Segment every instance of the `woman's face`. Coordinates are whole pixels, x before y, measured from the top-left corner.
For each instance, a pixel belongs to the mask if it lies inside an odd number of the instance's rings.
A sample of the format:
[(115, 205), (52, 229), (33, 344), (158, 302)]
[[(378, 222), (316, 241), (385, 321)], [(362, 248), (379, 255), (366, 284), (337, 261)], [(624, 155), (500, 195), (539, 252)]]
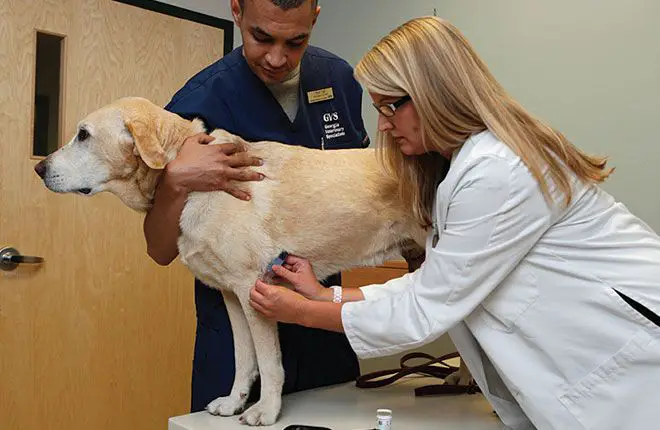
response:
[(404, 155), (420, 155), (427, 152), (424, 148), (422, 141), (422, 136), (420, 128), (420, 120), (413, 102), (408, 97), (388, 96), (372, 93), (370, 91), (370, 95), (376, 108), (379, 112), (378, 123), (378, 127), (379, 131), (390, 134)]

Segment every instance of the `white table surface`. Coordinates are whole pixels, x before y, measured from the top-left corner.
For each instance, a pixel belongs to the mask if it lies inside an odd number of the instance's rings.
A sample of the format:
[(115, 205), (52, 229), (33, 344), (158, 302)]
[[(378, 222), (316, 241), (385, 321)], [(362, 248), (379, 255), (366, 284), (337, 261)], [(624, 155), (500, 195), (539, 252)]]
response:
[[(448, 430), (457, 429), (484, 430), (503, 429), (502, 425), (498, 418), (493, 414), (492, 409), (481, 394), (414, 397), (414, 387), (429, 384), (438, 383), (437, 379), (418, 377), (400, 381), (387, 387), (368, 389), (356, 388), (354, 382), (350, 383), (296, 393), (284, 396), (281, 417), (275, 425), (261, 427), (257, 429), (274, 429), (281, 430), (292, 424), (303, 424), (329, 427), (333, 430), (363, 430), (376, 428), (376, 409), (381, 408), (393, 409), (392, 430)], [(216, 417), (204, 411), (170, 418), (167, 430), (248, 430), (248, 426), (239, 423), (238, 416), (230, 417)]]

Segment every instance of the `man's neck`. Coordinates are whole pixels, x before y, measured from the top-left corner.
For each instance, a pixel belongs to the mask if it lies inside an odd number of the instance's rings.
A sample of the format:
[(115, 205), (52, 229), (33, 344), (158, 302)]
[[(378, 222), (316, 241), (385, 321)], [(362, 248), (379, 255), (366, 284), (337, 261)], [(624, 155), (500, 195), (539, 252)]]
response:
[(298, 89), (300, 85), (300, 63), (296, 68), (289, 73), (281, 82), (273, 84), (268, 84), (266, 85), (272, 93), (292, 123), (294, 121), (298, 110)]

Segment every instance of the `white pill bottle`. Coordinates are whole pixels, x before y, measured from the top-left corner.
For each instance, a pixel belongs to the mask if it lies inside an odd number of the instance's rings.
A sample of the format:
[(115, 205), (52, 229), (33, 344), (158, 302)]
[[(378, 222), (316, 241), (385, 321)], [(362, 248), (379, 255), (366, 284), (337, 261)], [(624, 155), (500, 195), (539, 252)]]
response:
[(376, 430), (392, 430), (392, 411), (389, 409), (377, 409), (377, 425)]

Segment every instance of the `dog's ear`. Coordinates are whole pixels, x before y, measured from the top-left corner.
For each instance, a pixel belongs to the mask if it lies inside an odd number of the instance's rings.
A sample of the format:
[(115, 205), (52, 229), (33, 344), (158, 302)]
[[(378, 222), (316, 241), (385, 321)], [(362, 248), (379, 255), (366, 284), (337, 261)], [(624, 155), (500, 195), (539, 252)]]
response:
[(138, 120), (126, 121), (126, 126), (129, 132), (132, 136), (135, 144), (134, 151), (145, 163), (150, 168), (159, 170), (164, 169), (167, 163), (167, 158), (164, 150), (159, 141), (155, 127)]

